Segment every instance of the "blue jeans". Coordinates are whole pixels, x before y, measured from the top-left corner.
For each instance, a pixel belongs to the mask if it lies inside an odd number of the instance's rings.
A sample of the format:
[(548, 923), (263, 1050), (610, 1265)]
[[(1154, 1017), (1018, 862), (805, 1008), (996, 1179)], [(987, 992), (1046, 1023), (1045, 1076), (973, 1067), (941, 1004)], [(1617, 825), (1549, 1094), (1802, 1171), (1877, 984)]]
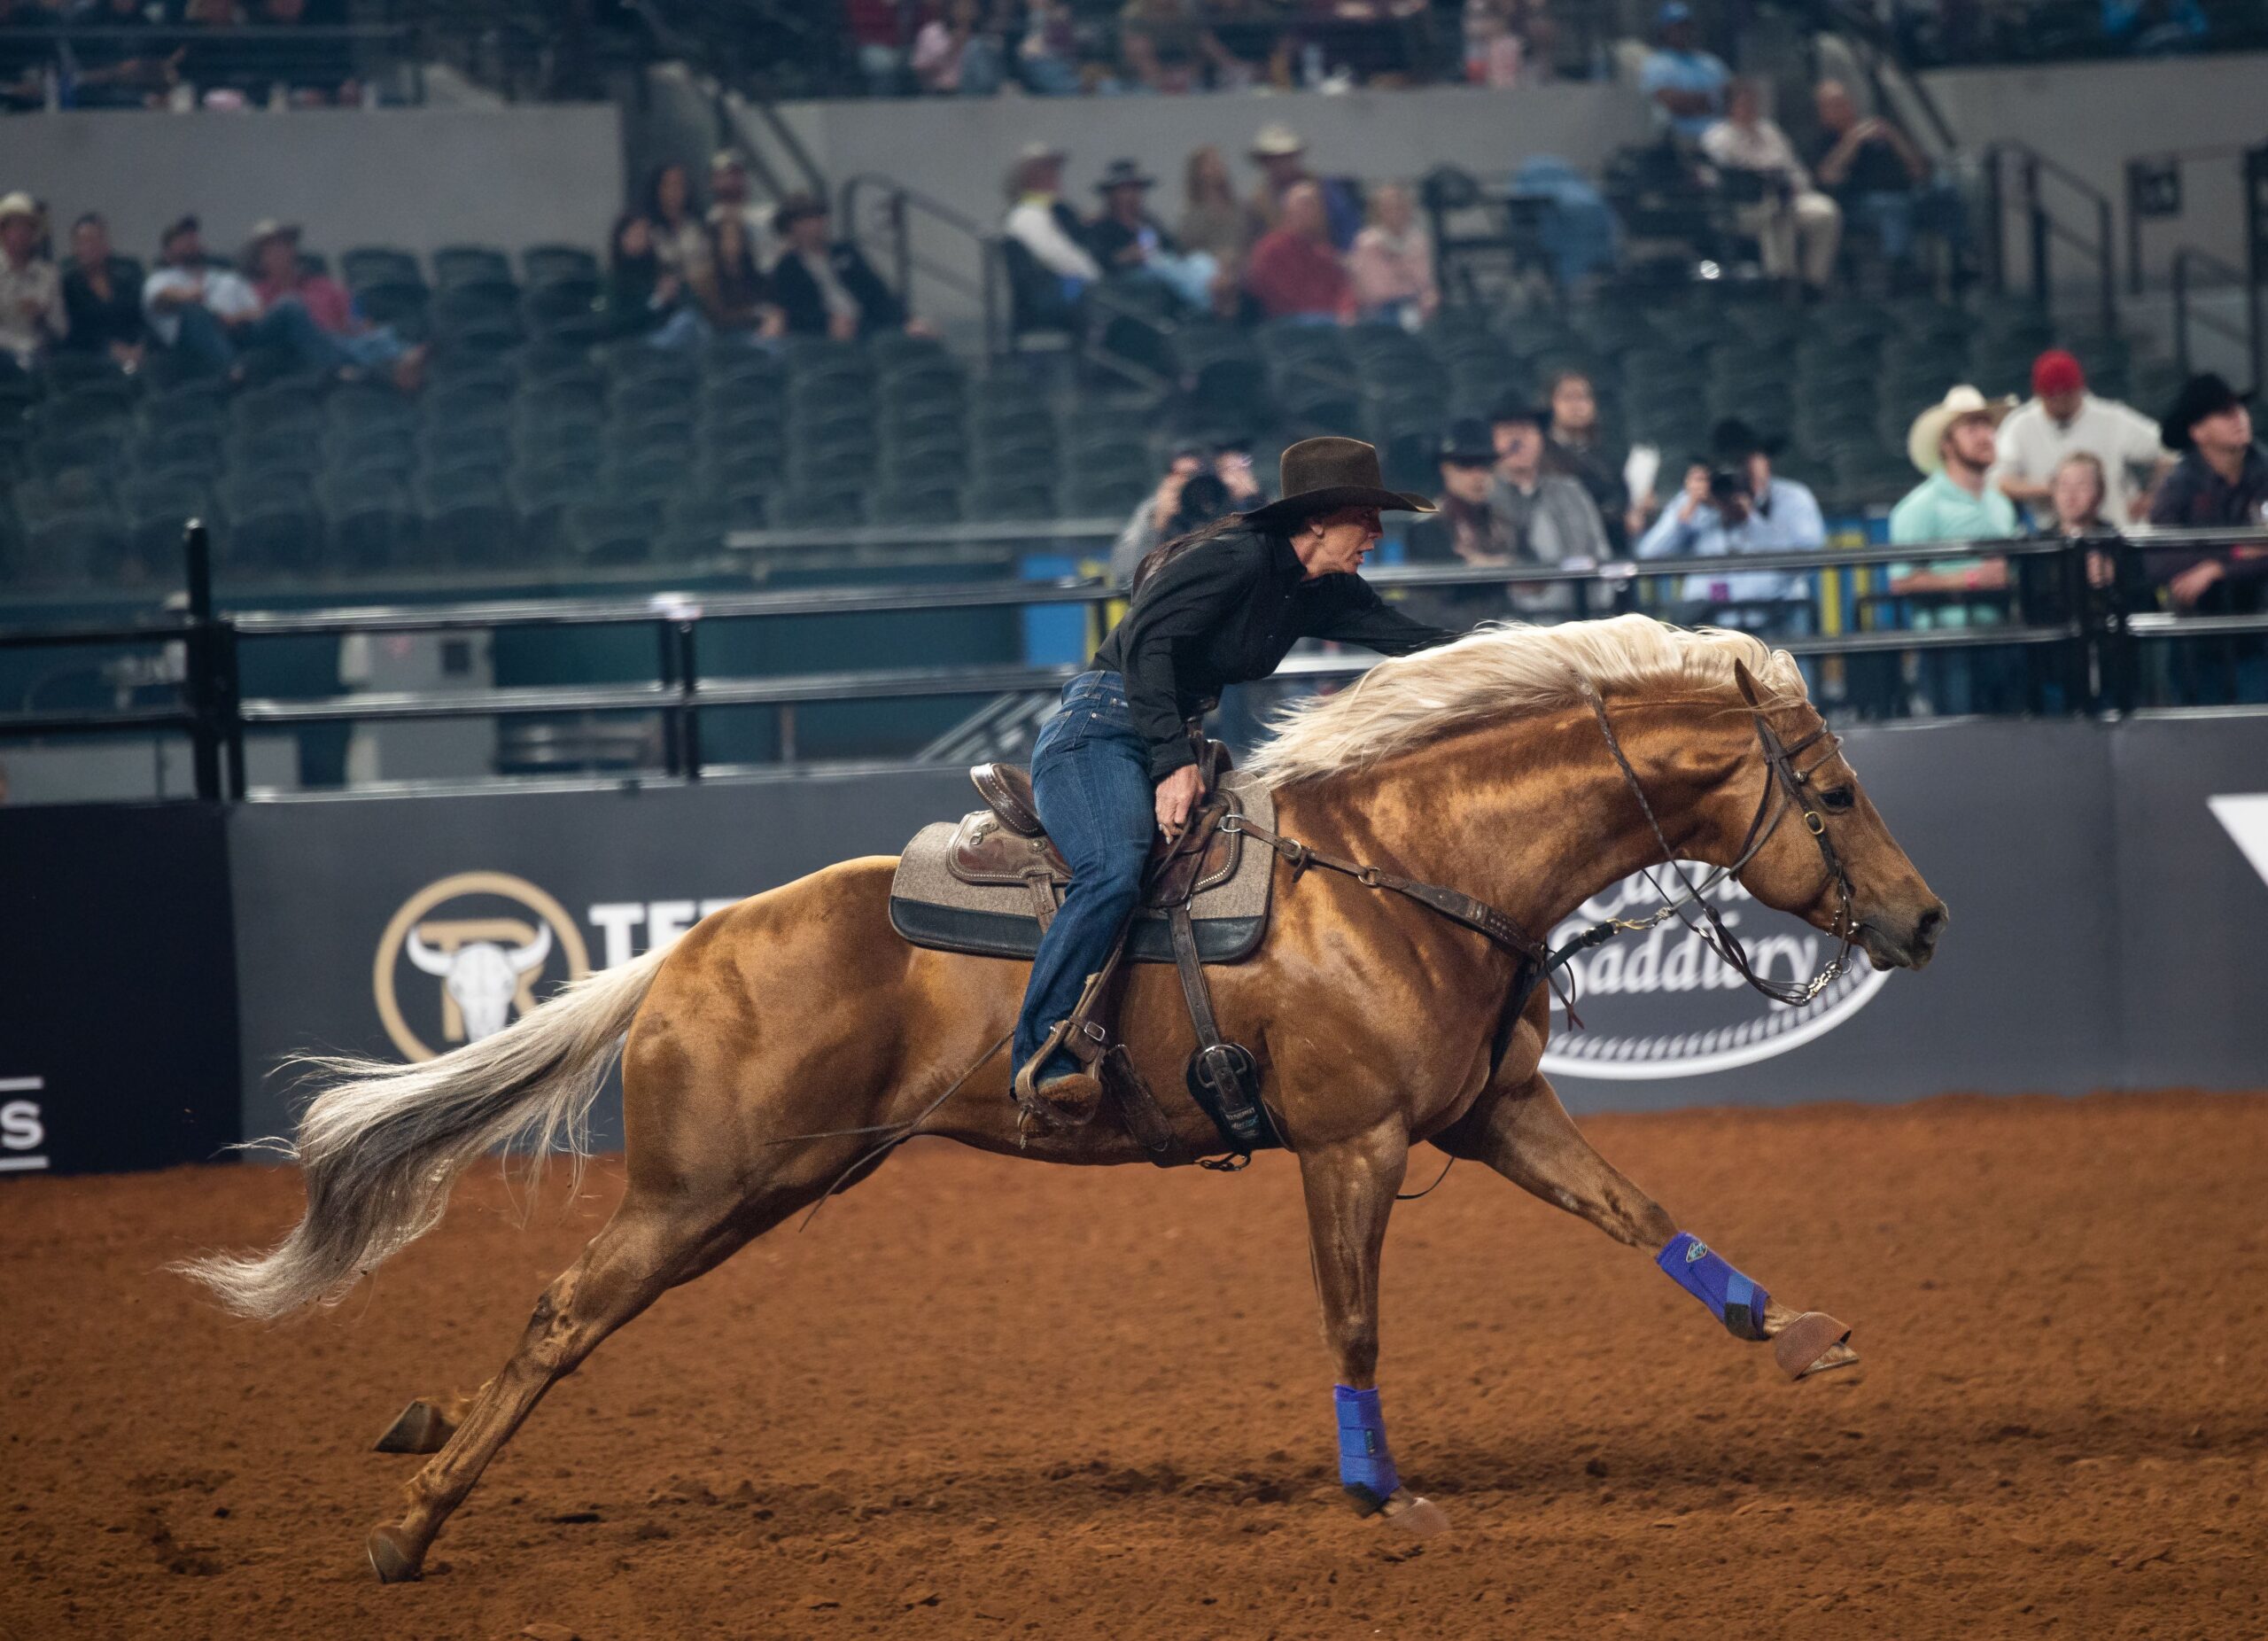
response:
[[(1133, 725), (1122, 677), (1113, 672), (1088, 672), (1073, 678), (1064, 688), (1062, 710), (1042, 728), (1030, 769), (1040, 817), (1073, 874), (1060, 909), (1041, 940), (1014, 1033), (1012, 1062), (1019, 1069), (1037, 1052), (1048, 1031), (1075, 1008), (1090, 974), (1100, 968), (1123, 922), (1134, 909), (1156, 827), (1148, 743)], [(1069, 1055), (1060, 1050), (1042, 1069), (1042, 1079), (1078, 1069)]]
[(175, 349), (198, 360), (209, 373), (224, 374), (234, 365), (239, 347), (274, 346), (288, 352), (301, 369), (326, 375), (351, 366), (384, 369), (400, 358), (405, 348), (391, 328), (379, 327), (354, 338), (338, 338), (323, 331), (299, 301), (286, 297), (260, 316), (232, 333), (201, 305), (182, 308)]

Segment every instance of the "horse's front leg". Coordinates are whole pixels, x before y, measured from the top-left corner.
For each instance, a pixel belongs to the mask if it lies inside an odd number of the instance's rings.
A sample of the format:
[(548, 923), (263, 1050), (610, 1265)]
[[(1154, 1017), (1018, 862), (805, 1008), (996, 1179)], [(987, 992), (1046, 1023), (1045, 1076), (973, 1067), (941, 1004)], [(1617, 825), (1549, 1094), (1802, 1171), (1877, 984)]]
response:
[(1342, 1486), (1358, 1508), (1425, 1536), (1441, 1531), (1448, 1525), (1441, 1510), (1402, 1484), (1386, 1441), (1377, 1382), (1379, 1264), (1388, 1217), (1405, 1173), (1409, 1138), (1398, 1116), (1349, 1139), (1299, 1153), (1325, 1341), (1338, 1373), (1333, 1396)]
[(1850, 1329), (1822, 1312), (1797, 1310), (1771, 1299), (1767, 1291), (1677, 1224), (1658, 1204), (1600, 1156), (1578, 1130), (1547, 1078), (1538, 1072), (1516, 1087), (1489, 1089), (1458, 1122), (1433, 1139), (1453, 1155), (1481, 1161), (1537, 1197), (1585, 1218), (1618, 1240), (1648, 1253), (1672, 1279), (1702, 1303), (1736, 1338), (1774, 1342), (1775, 1361), (1793, 1379), (1857, 1362), (1857, 1353), (1846, 1343)]

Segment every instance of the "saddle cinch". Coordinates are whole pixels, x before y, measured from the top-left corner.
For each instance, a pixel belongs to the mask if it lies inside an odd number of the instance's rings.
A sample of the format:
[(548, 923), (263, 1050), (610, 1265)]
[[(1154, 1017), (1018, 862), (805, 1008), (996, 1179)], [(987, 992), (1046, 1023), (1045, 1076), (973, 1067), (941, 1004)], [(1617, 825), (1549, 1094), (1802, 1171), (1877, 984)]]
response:
[[(1240, 960), (1256, 948), (1266, 930), (1274, 857), (1268, 850), (1247, 849), (1231, 815), (1273, 830), (1274, 798), (1266, 785), (1230, 772), (1227, 748), (1206, 741), (1199, 760), (1207, 788), (1181, 840), (1154, 844), (1142, 895), (1116, 951), (1091, 983), (1071, 1020), (1070, 1052), (1097, 1069), (1145, 1153), (1162, 1167), (1201, 1159), (1184, 1147), (1110, 1030), (1116, 993), (1115, 973), (1122, 960), (1173, 962), (1178, 970), (1198, 1043), (1184, 1073), (1189, 1093), (1218, 1131), (1230, 1160), (1205, 1166), (1242, 1167), (1253, 1150), (1282, 1144), (1259, 1095), (1258, 1069), (1247, 1050), (1220, 1037), (1203, 966)], [(1029, 959), (1059, 908), (1071, 873), (1040, 823), (1027, 771), (996, 762), (973, 767), (971, 776), (987, 805), (959, 821), (926, 827), (907, 847), (893, 881), (889, 905), (893, 928), (914, 945), (969, 954)]]

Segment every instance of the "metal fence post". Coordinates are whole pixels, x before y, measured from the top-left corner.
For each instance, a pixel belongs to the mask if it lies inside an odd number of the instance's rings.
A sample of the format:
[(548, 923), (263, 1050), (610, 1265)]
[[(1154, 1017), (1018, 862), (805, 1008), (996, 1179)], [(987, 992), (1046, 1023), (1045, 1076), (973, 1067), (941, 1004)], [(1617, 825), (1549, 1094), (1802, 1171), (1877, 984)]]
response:
[(679, 745), (682, 774), (688, 781), (697, 781), (703, 776), (697, 699), (697, 678), (696, 618), (680, 618), (674, 624), (675, 654), (678, 695)]
[(184, 640), (184, 687), (190, 715), (194, 789), (199, 801), (217, 801), (221, 797), (221, 733), (209, 533), (201, 518), (190, 518), (184, 527), (184, 547), (189, 626)]

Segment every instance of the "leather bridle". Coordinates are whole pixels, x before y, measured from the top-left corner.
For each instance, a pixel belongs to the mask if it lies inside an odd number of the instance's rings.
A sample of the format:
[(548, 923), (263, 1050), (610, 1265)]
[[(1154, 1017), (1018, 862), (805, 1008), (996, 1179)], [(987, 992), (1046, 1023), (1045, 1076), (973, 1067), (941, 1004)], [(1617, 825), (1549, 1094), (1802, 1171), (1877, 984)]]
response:
[[(1823, 725), (1791, 744), (1783, 742), (1760, 707), (1751, 701), (1749, 708), (1769, 777), (1735, 859), (1696, 883), (1683, 871), (1612, 727), (1604, 699), (1586, 680), (1582, 691), (1606, 743), (1662, 851), (1663, 861), (1684, 892), (1669, 898), (1650, 867), (1641, 870), (1665, 904), (1642, 920), (1611, 919), (1573, 937), (1551, 954), (1554, 966), (1619, 934), (1649, 930), (1674, 915), (1750, 986), (1764, 996), (1792, 1007), (1809, 1003), (1845, 972), (1858, 930), (1851, 882), (1834, 844), (1825, 813), (1811, 800), (1811, 776), (1838, 752), (1842, 741)], [(1779, 983), (1757, 973), (1741, 943), (1706, 897), (1744, 868), (1767, 844), (1790, 810), (1798, 814), (1819, 850), (1839, 904), (1832, 933), (1841, 943), (1837, 953), (1807, 982)], [(1826, 750), (1806, 766), (1798, 766), (1797, 757), (1822, 742)], [(1697, 907), (1703, 922), (1696, 922), (1687, 908)]]

